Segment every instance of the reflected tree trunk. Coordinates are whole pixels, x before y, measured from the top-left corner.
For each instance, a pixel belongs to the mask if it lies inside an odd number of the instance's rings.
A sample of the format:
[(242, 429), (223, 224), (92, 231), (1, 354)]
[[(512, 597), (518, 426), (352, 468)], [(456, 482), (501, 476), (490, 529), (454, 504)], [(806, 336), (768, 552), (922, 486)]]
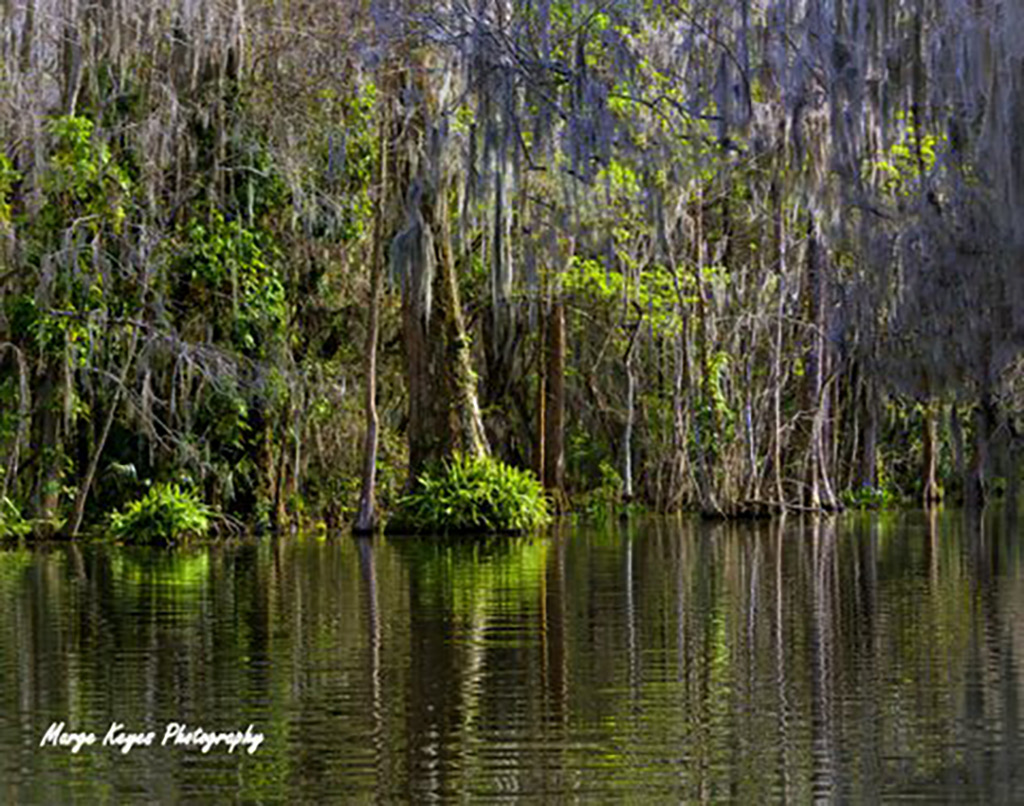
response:
[(833, 665), (835, 661), (835, 615), (833, 605), (834, 587), (835, 536), (833, 520), (814, 517), (811, 525), (813, 580), (813, 601), (810, 630), (811, 678), (812, 711), (811, 715), (813, 768), (812, 785), (815, 802), (829, 801), (835, 797), (838, 778), (833, 685)]
[[(386, 763), (388, 748), (384, 713), (382, 653), (382, 631), (379, 605), (375, 549), (372, 538), (361, 537), (357, 539), (360, 572), (364, 593), (364, 603), (367, 629), (368, 667), (371, 689), (371, 707), (373, 723), (373, 737), (378, 785), (383, 786), (387, 780), (388, 772)], [(387, 792), (378, 790), (378, 795), (382, 796)]]
[(789, 735), (788, 724), (791, 717), (787, 690), (788, 686), (785, 608), (784, 539), (786, 532), (787, 517), (784, 510), (782, 517), (775, 522), (774, 557), (775, 568), (774, 615), (774, 650), (777, 708), (778, 770), (782, 800), (789, 803), (790, 797), (791, 785), (789, 774)]

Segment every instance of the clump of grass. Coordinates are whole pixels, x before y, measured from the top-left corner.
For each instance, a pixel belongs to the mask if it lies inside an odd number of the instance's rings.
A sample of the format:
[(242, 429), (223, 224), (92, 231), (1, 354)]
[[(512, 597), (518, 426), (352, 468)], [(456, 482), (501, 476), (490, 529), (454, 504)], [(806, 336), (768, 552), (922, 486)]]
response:
[(547, 500), (542, 486), (530, 471), (516, 468), (489, 457), (473, 458), (457, 454), (451, 458), (426, 471), (418, 478), (414, 490), (400, 499), (397, 511), (390, 525), (393, 530), (441, 533), (484, 533), (523, 532), (542, 526), (550, 520)]
[(212, 513), (205, 503), (193, 492), (181, 489), (178, 484), (159, 484), (154, 486), (140, 499), (133, 502), (110, 516), (109, 533), (115, 538), (126, 543), (145, 545), (165, 545), (190, 537), (201, 537), (206, 535), (210, 529)]

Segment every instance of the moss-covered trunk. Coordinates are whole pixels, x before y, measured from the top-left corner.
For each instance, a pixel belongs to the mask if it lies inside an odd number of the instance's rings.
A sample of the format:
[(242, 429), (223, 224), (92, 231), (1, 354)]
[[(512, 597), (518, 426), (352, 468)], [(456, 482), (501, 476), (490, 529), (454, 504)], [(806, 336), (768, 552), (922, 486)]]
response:
[(424, 226), (430, 231), (435, 270), (431, 279), (433, 305), (428, 309), (410, 283), (406, 284), (402, 307), (403, 336), (409, 397), (409, 420), (408, 429), (410, 482), (429, 463), (450, 455), (456, 451), (475, 456), (487, 455), (488, 448), (477, 397), (476, 376), (473, 370), (469, 342), (461, 309), (456, 266), (451, 244), (451, 229), (447, 207), (446, 184), (436, 192), (422, 194), (421, 211)]

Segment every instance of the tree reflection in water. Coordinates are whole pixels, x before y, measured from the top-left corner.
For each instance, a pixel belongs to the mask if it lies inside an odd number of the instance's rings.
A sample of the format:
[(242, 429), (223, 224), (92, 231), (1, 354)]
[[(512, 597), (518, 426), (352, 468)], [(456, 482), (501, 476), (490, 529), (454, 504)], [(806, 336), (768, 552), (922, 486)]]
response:
[[(745, 524), (650, 519), (590, 528), (565, 524), (534, 538), (479, 541), (293, 538), (167, 552), (84, 544), (0, 551), (0, 785), (12, 800), (191, 798), (226, 792), (250, 799), (617, 798), (771, 800), (1013, 800), (1021, 767), (1019, 654), (1024, 635), (1024, 576), (1018, 534), (1004, 512), (976, 518), (951, 511), (785, 519)], [(81, 729), (104, 730), (113, 719), (139, 730), (177, 719), (219, 730), (255, 724), (268, 738), (254, 757), (143, 747), (124, 757), (99, 747), (74, 756), (37, 745), (53, 719)]]

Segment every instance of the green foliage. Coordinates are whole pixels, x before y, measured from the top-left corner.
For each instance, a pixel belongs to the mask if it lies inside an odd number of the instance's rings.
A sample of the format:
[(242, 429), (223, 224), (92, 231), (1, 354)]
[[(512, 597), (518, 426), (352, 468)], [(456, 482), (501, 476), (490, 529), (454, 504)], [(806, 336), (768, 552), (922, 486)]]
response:
[(376, 124), (377, 88), (373, 82), (368, 82), (350, 93), (339, 93), (330, 87), (320, 90), (316, 97), (316, 109), (311, 116), (310, 135), (316, 154), (308, 180), (314, 185), (319, 185), (320, 205), (313, 228), (316, 237), (348, 243), (365, 235), (372, 221), (374, 210), (371, 197), (371, 184), (379, 149), (379, 131)]
[(575, 502), (575, 508), (587, 518), (592, 520), (603, 521), (611, 517), (618, 511), (621, 504), (624, 487), (624, 483), (619, 473), (610, 462), (603, 460), (599, 464), (600, 483), (594, 488), (579, 496)]
[(185, 224), (178, 262), (180, 272), (185, 275), (197, 297), (196, 302), (212, 301), (215, 306), (222, 299), (230, 300), (231, 308), (230, 336), (238, 348), (250, 352), (257, 351), (271, 334), (282, 329), (287, 319), (285, 290), (272, 261), (274, 250), (268, 236), (258, 230), (248, 228), (238, 219), (227, 220), (219, 210), (211, 209), (206, 217), (195, 217)]
[(22, 517), (20, 510), (16, 504), (4, 495), (0, 500), (0, 538), (20, 537), (29, 534), (32, 528), (31, 523)]
[(401, 499), (392, 527), (420, 532), (457, 533), (521, 532), (542, 526), (550, 520), (547, 502), (542, 486), (530, 471), (514, 468), (490, 457), (472, 458), (457, 454), (437, 467), (427, 470), (418, 479), (415, 489)]
[(905, 120), (901, 137), (890, 148), (884, 158), (876, 162), (875, 167), (881, 176), (882, 189), (887, 193), (895, 195), (906, 195), (911, 192), (914, 181), (920, 178), (920, 174), (930, 172), (936, 163), (937, 151), (945, 145), (947, 139), (945, 135), (940, 136), (918, 132), (910, 116), (898, 115), (896, 119)]
[(105, 223), (111, 225), (115, 232), (119, 232), (126, 215), (124, 200), (130, 192), (131, 185), (127, 172), (113, 159), (109, 147), (94, 136), (94, 123), (86, 117), (69, 115), (56, 117), (48, 124), (55, 143), (43, 184), (51, 203), (47, 208), (51, 219), (55, 216), (62, 220), (45, 222), (59, 229), (68, 215), (80, 218), (94, 233)]
[(898, 496), (886, 487), (872, 487), (867, 484), (857, 489), (845, 490), (840, 497), (845, 507), (853, 509), (886, 509), (898, 503)]
[[(730, 406), (725, 386), (727, 379), (730, 357), (727, 352), (718, 351), (709, 357), (707, 383), (697, 409), (697, 420), (700, 426), (702, 445), (694, 445), (694, 449), (703, 450), (710, 456), (719, 456), (726, 445), (735, 438), (737, 414)], [(693, 438), (698, 440), (698, 435), (694, 432)]]
[[(0, 225), (12, 224), (20, 249), (19, 257), (27, 271), (41, 272), (41, 285), (48, 290), (45, 306), (71, 313), (84, 313), (133, 304), (126, 288), (115, 286), (113, 273), (103, 270), (117, 259), (112, 243), (121, 233), (131, 207), (132, 183), (126, 170), (96, 132), (93, 121), (83, 116), (60, 116), (47, 121), (46, 159), (39, 172), (39, 184), (25, 195), (40, 192), (43, 203), (37, 214), (13, 216), (9, 198), (20, 177), (7, 157), (0, 155)], [(97, 334), (90, 332), (82, 317), (46, 315), (36, 307), (42, 299), (31, 285), (26, 294), (12, 294), (5, 302), (6, 311), (15, 323), (15, 331), (35, 348), (55, 356), (76, 342), (96, 341)]]
[(735, 412), (730, 408), (724, 387), (730, 357), (728, 353), (723, 351), (718, 351), (711, 357), (709, 369), (710, 377), (708, 386), (711, 397), (710, 402), (718, 419), (725, 427), (727, 440), (732, 438), (735, 422)]
[(0, 152), (0, 227), (7, 225), (11, 220), (11, 209), (10, 198), (12, 194), (14, 185), (20, 178), (20, 174), (14, 170), (10, 159), (4, 154)]
[[(626, 294), (626, 278), (621, 272), (606, 269), (599, 260), (574, 257), (568, 270), (562, 277), (563, 288), (568, 292), (581, 296), (592, 306), (603, 306), (609, 314), (620, 306)], [(669, 269), (659, 264), (646, 265), (640, 274), (638, 287), (630, 288), (630, 298), (635, 300), (652, 322), (656, 333), (661, 334), (675, 333), (679, 331), (678, 300), (674, 280)], [(694, 282), (691, 277), (684, 277), (680, 281), (685, 293), (693, 290)], [(688, 304), (696, 301), (696, 296), (686, 296), (683, 301)]]
[(212, 512), (199, 497), (189, 490), (183, 490), (176, 484), (159, 484), (151, 488), (145, 496), (110, 516), (109, 533), (117, 539), (128, 543), (165, 545), (189, 536), (202, 537), (209, 531)]
[(597, 179), (598, 183), (604, 184), (611, 196), (617, 199), (624, 196), (626, 200), (633, 200), (639, 197), (641, 193), (641, 187), (636, 171), (628, 165), (618, 160), (612, 160), (606, 169), (602, 169), (598, 174)]

